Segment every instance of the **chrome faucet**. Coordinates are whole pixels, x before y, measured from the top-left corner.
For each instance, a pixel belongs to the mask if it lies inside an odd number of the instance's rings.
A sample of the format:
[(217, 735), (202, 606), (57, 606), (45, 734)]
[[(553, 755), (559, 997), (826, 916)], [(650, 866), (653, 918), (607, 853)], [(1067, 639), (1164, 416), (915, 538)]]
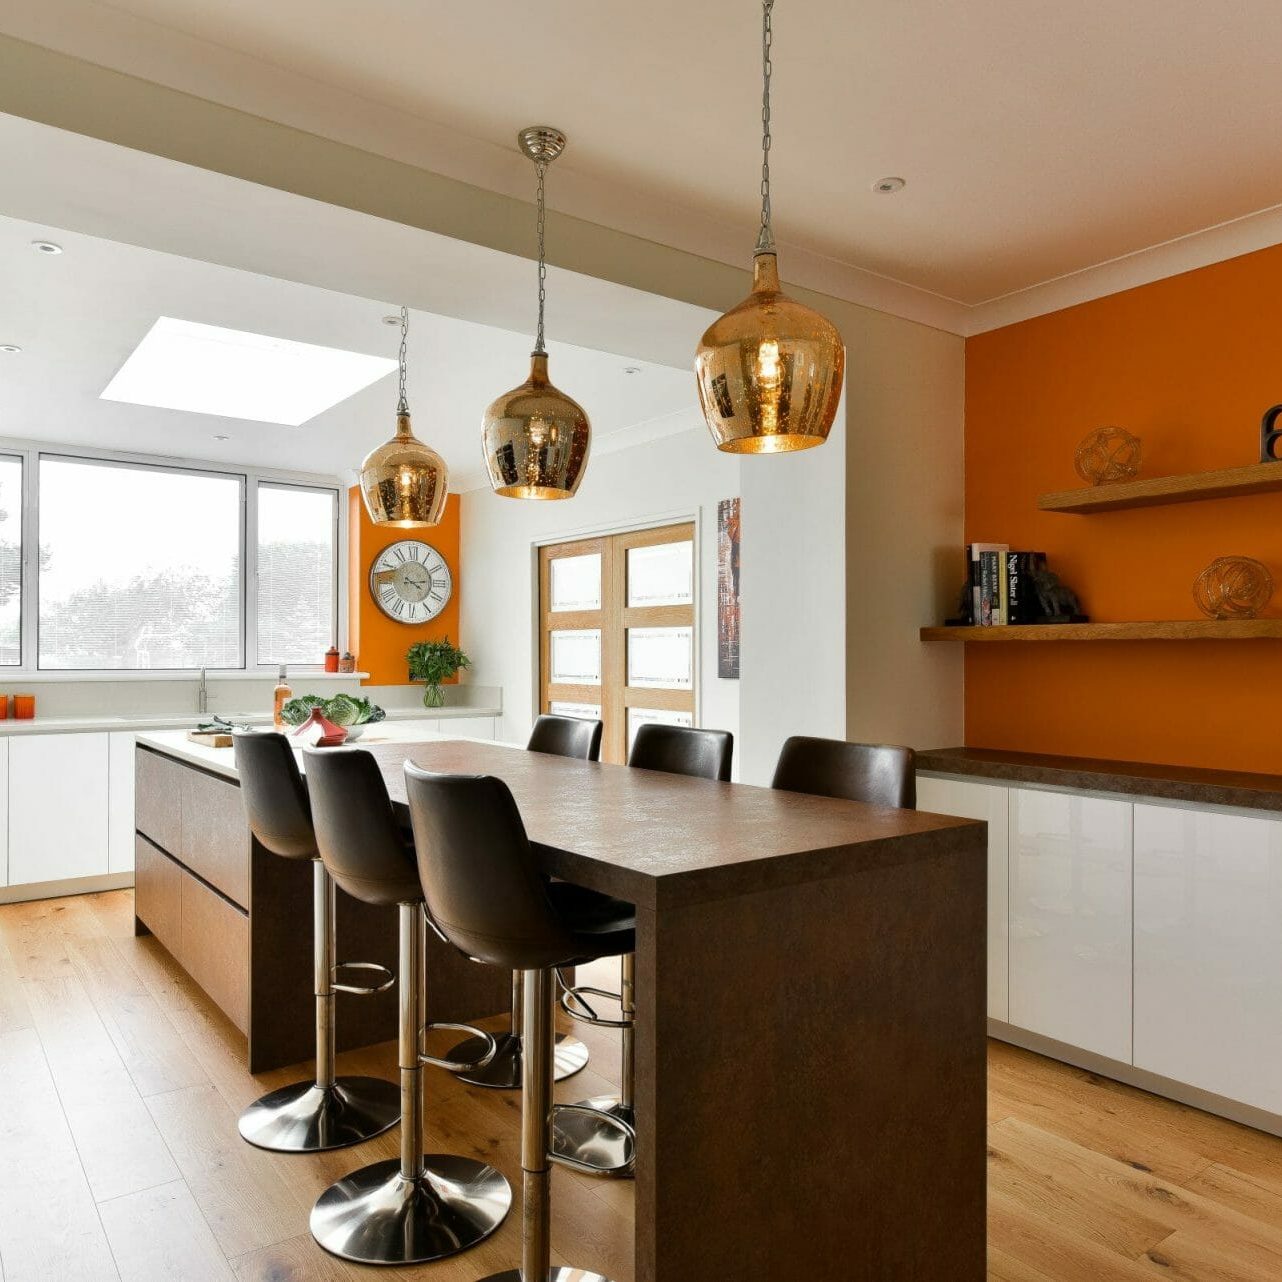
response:
[(206, 669), (201, 666), (199, 674), (199, 684), (197, 694), (198, 713), (202, 715), (206, 714), (208, 710), (208, 695), (206, 679)]

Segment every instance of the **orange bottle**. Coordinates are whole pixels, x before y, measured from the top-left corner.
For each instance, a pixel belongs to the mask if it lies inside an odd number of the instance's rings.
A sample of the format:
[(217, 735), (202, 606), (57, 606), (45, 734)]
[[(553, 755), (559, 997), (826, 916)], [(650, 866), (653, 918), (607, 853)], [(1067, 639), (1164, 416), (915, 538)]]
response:
[(282, 715), (284, 704), (292, 698), (292, 691), (286, 680), (286, 669), (283, 664), (280, 669), (278, 683), (274, 690), (273, 697), (273, 724), (277, 730), (282, 731), (286, 728)]

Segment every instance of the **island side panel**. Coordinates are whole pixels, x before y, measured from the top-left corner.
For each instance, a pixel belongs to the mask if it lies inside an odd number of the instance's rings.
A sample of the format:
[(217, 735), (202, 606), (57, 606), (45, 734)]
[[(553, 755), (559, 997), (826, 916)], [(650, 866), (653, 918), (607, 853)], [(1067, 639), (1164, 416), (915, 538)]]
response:
[(985, 1276), (985, 998), (986, 854), (983, 824), (932, 833), (928, 853), (862, 867), (855, 848), (847, 875), (719, 900), (640, 912), (638, 923), (638, 1044), (637, 1282), (760, 1282), (764, 1278), (804, 1278), (809, 1282), (980, 1282)]

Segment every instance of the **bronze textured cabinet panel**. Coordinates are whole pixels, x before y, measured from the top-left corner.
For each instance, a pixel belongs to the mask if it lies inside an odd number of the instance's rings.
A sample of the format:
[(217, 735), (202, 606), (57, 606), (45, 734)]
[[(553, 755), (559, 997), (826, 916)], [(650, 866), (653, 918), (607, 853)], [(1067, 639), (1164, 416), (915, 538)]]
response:
[(141, 835), (135, 835), (135, 914), (169, 952), (177, 958), (180, 951), (181, 929), (180, 886), (186, 875), (181, 868)]
[(157, 846), (175, 855), (180, 852), (181, 840), (180, 794), (182, 776), (187, 773), (177, 762), (146, 749), (136, 751), (135, 778), (135, 823), (137, 830), (145, 834)]
[(247, 908), (249, 903), (249, 830), (238, 785), (193, 769), (181, 770), (181, 844), (176, 854), (185, 865), (240, 906)]
[(247, 1032), (249, 1008), (249, 932), (247, 916), (191, 876), (181, 875), (181, 942), (178, 961), (242, 1032)]

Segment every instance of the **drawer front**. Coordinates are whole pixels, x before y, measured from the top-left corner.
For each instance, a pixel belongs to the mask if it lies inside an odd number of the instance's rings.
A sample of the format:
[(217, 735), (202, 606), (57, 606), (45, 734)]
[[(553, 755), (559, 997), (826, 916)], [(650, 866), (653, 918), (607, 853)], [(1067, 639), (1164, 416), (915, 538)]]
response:
[(139, 748), (136, 753), (135, 770), (135, 827), (158, 846), (174, 855), (180, 854), (181, 835), (180, 792), (184, 768), (172, 760), (145, 748)]
[(185, 876), (180, 867), (143, 837), (135, 836), (135, 913), (169, 952), (177, 958), (180, 950), (181, 883)]
[(189, 769), (182, 769), (181, 842), (178, 853), (182, 862), (241, 907), (248, 907), (250, 843), (248, 825), (239, 789), (235, 784)]
[(177, 960), (243, 1033), (248, 1030), (248, 920), (246, 915), (189, 875), (181, 873), (181, 943)]

